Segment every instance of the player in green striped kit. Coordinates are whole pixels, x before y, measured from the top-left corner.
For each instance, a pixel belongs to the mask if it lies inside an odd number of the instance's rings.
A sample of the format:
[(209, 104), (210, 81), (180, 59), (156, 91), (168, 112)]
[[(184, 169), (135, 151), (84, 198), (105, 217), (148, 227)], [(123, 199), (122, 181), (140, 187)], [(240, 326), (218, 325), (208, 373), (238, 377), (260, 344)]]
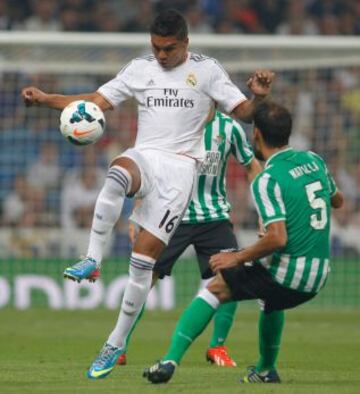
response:
[(230, 117), (221, 113), (217, 110), (212, 121), (208, 122), (205, 128), (204, 138), (205, 150), (206, 150), (205, 159), (200, 168), (198, 182), (196, 191), (181, 224), (193, 224), (215, 222), (213, 221), (229, 220), (230, 204), (227, 199), (226, 193), (225, 176), (228, 159), (231, 153), (239, 163), (245, 166), (250, 180), (262, 169), (256, 160), (253, 160), (254, 157), (252, 149), (247, 140), (244, 132), (240, 125)]
[[(210, 256), (225, 249), (237, 249), (237, 242), (232, 227), (229, 215), (231, 207), (226, 195), (225, 177), (227, 164), (230, 155), (234, 156), (237, 162), (245, 166), (249, 181), (252, 181), (261, 170), (261, 166), (255, 158), (251, 147), (248, 142), (244, 131), (240, 125), (230, 117), (218, 111), (214, 111), (211, 115), (211, 120), (206, 124), (204, 132), (205, 159), (199, 169), (199, 175), (196, 189), (183, 219), (176, 231), (169, 244), (155, 264), (153, 276), (155, 284), (157, 279), (171, 274), (172, 269), (179, 257), (189, 245), (193, 245), (196, 251), (201, 277), (206, 280), (214, 275), (209, 266)], [(214, 331), (206, 355), (207, 360), (219, 366), (236, 366), (235, 362), (231, 359), (224, 344), (232, 325), (237, 305), (236, 301), (221, 305), (214, 317)], [(119, 358), (118, 364), (126, 363), (126, 353)]]
[(143, 372), (144, 376), (154, 383), (163, 383), (169, 380), (190, 344), (204, 329), (220, 305), (230, 300), (261, 299), (264, 305), (259, 324), (259, 344), (260, 358), (256, 366), (249, 367), (248, 374), (241, 381), (245, 383), (279, 383), (280, 379), (276, 369), (276, 364), (284, 321), (284, 309), (292, 308), (313, 298), (325, 284), (329, 271), (329, 238), (331, 207), (340, 208), (343, 203), (343, 198), (321, 157), (312, 152), (297, 151), (288, 146), (292, 123), (290, 114), (285, 108), (271, 102), (264, 102), (258, 106), (254, 116), (254, 129), (253, 136), (255, 156), (266, 161), (264, 169), (255, 179), (251, 186), (254, 201), (265, 230), (262, 237), (254, 244), (240, 251), (225, 253), (219, 253), (211, 257), (210, 264), (216, 276), (194, 300), (180, 318), (173, 336), (170, 348), (162, 360)]

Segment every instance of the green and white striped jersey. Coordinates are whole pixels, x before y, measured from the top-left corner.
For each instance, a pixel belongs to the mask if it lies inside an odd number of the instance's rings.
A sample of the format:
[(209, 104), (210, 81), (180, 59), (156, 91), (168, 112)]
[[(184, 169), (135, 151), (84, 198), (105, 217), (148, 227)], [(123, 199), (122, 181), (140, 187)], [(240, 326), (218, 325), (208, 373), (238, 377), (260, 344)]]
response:
[(253, 160), (253, 151), (247, 140), (245, 133), (240, 124), (230, 117), (217, 111), (213, 120), (206, 125), (204, 130), (205, 158), (199, 169), (199, 173), (197, 185), (194, 191), (193, 197), (183, 218), (183, 223), (192, 224), (208, 222), (229, 219), (229, 214), (231, 207), (226, 194), (225, 176), (228, 159), (231, 153), (235, 157), (238, 162), (244, 165), (248, 165)]
[(276, 221), (285, 221), (288, 238), (286, 246), (265, 259), (261, 259), (261, 263), (268, 269), (274, 279), (282, 285), (302, 292), (317, 293), (325, 283), (329, 270), (330, 238), (331, 196), (336, 193), (336, 186), (322, 158), (313, 152), (295, 151), (290, 147), (271, 156), (265, 164), (265, 169), (256, 177), (251, 186), (253, 198), (259, 215), (265, 227)]

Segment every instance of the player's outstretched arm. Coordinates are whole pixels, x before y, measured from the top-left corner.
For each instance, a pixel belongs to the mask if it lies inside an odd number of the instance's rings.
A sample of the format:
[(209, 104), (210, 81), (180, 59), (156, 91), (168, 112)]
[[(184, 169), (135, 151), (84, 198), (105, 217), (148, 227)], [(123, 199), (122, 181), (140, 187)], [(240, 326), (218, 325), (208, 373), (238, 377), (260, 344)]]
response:
[(102, 96), (97, 92), (88, 93), (76, 95), (71, 95), (49, 94), (35, 87), (25, 87), (22, 91), (22, 97), (24, 101), (27, 106), (43, 106), (55, 109), (61, 110), (67, 106), (67, 105), (76, 100), (82, 100), (91, 101), (98, 105), (103, 111), (112, 108), (111, 104)]
[(253, 115), (257, 105), (261, 102), (270, 94), (271, 90), (272, 83), (274, 79), (275, 74), (268, 70), (258, 70), (253, 73), (247, 82), (247, 85), (253, 94), (252, 98), (241, 103), (233, 110), (233, 114), (241, 120), (245, 122), (252, 122), (253, 118)]
[(285, 247), (287, 240), (287, 233), (285, 221), (272, 222), (267, 226), (266, 231), (260, 239), (256, 243), (237, 252), (223, 253), (219, 253), (210, 257), (210, 264), (211, 268), (215, 273), (221, 269), (232, 268), (244, 263), (256, 260), (262, 258), (271, 254), (277, 250)]

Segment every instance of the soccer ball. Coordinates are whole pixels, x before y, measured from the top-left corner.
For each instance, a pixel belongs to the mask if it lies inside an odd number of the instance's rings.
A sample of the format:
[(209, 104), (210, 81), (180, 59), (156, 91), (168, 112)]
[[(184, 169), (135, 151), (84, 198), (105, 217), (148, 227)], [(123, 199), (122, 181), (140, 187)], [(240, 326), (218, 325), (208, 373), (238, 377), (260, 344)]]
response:
[(60, 130), (63, 136), (71, 143), (77, 145), (88, 145), (97, 142), (104, 132), (105, 124), (105, 118), (101, 109), (93, 102), (81, 100), (78, 100), (71, 103), (63, 109), (60, 118)]

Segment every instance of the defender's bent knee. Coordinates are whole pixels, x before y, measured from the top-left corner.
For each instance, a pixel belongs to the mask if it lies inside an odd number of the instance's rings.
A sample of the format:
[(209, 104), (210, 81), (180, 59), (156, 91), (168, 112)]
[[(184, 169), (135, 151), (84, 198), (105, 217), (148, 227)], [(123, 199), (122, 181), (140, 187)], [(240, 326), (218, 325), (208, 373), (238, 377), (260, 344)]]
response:
[(232, 300), (231, 299), (231, 293), (229, 288), (223, 278), (220, 272), (218, 272), (214, 278), (210, 281), (206, 287), (211, 293), (217, 297), (221, 304), (222, 303)]

